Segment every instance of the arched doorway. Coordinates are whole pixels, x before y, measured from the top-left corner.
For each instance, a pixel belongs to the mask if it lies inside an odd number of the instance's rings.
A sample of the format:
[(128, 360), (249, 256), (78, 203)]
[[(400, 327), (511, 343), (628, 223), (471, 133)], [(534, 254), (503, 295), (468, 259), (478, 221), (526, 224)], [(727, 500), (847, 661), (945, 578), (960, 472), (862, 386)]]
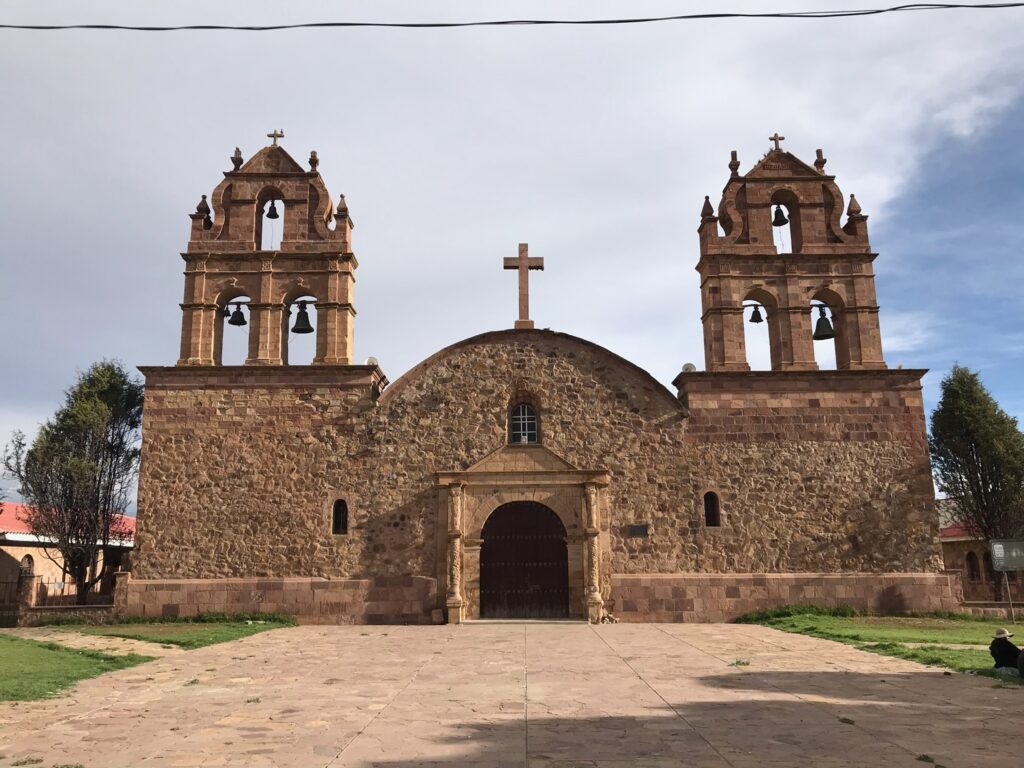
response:
[(565, 527), (555, 513), (545, 505), (534, 502), (513, 502), (498, 507), (488, 518), (481, 532), (480, 575), (480, 618), (567, 618), (569, 613), (568, 563)]

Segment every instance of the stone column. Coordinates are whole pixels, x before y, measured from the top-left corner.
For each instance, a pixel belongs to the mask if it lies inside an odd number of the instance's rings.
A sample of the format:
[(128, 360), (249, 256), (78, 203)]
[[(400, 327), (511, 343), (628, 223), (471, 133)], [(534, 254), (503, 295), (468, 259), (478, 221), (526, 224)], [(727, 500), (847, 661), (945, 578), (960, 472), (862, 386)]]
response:
[(586, 605), (588, 622), (599, 623), (603, 614), (603, 603), (600, 590), (600, 556), (599, 535), (600, 525), (598, 503), (598, 486), (592, 483), (585, 483), (584, 488), (586, 521), (585, 526), (587, 566), (586, 581)]
[(453, 623), (462, 623), (463, 617), (464, 602), (461, 589), (462, 573), (462, 515), (464, 499), (464, 486), (460, 484), (449, 485), (448, 508), (448, 555), (447, 594), (446, 603), (448, 610), (448, 622)]

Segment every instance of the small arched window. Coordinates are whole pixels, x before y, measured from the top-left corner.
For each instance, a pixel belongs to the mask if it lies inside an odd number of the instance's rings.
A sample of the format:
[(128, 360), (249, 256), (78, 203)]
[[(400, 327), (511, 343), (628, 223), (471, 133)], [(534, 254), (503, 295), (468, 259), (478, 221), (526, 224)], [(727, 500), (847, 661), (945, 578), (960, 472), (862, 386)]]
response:
[(26, 554), (20, 561), (20, 567), (21, 571), (27, 574), (32, 574), (34, 571), (34, 558), (30, 555)]
[(720, 503), (718, 495), (713, 492), (706, 492), (703, 497), (704, 509), (704, 518), (706, 527), (719, 527), (721, 523)]
[(509, 444), (533, 444), (538, 443), (538, 420), (536, 410), (529, 403), (518, 403), (512, 407), (509, 420)]
[(996, 578), (996, 573), (993, 567), (993, 565), (990, 552), (985, 552), (983, 556), (984, 577), (989, 580), (994, 581)]
[(973, 581), (977, 581), (981, 579), (979, 561), (977, 555), (973, 552), (969, 552), (966, 556), (966, 567), (969, 580)]
[(346, 501), (342, 499), (339, 499), (334, 502), (332, 512), (332, 533), (335, 535), (343, 535), (348, 533), (348, 509)]

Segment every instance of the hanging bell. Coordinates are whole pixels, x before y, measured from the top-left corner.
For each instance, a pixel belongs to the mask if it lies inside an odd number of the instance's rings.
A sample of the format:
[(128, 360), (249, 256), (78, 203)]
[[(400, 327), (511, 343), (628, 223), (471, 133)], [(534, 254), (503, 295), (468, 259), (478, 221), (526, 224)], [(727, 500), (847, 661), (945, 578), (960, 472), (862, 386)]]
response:
[(314, 330), (310, 322), (306, 307), (306, 301), (300, 301), (298, 304), (299, 307), (296, 321), (291, 330), (295, 334), (305, 334), (312, 333)]
[(754, 324), (763, 323), (764, 321), (763, 317), (760, 311), (760, 307), (754, 304), (753, 309), (749, 322)]
[(789, 221), (782, 209), (781, 205), (777, 205), (774, 214), (772, 223), (773, 227), (782, 227), (789, 223)]
[(235, 303), (235, 308), (230, 317), (227, 323), (233, 326), (244, 326), (248, 324), (241, 310), (239, 303)]
[(271, 203), (270, 208), (267, 214), (267, 219), (275, 220), (279, 218), (279, 214), (276, 208), (276, 201), (272, 200)]
[(816, 323), (814, 332), (812, 338), (816, 341), (827, 340), (835, 338), (835, 332), (833, 327), (825, 312), (825, 306), (821, 305), (818, 308), (820, 313)]

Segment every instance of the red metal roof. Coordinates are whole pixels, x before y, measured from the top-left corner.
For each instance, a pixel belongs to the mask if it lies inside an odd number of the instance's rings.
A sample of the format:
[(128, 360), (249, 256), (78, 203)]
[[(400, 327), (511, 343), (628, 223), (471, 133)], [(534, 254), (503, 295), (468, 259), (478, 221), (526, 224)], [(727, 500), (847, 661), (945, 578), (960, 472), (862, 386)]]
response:
[[(24, 519), (28, 509), (26, 505), (14, 502), (4, 501), (0, 507), (0, 535), (8, 533), (20, 533), (31, 534), (32, 532)], [(134, 539), (136, 524), (136, 518), (122, 515), (118, 525), (119, 533), (123, 531), (128, 534), (123, 539), (130, 541)]]
[(969, 538), (970, 536), (965, 527), (959, 524), (954, 524), (940, 529), (940, 538), (944, 539), (957, 538)]

